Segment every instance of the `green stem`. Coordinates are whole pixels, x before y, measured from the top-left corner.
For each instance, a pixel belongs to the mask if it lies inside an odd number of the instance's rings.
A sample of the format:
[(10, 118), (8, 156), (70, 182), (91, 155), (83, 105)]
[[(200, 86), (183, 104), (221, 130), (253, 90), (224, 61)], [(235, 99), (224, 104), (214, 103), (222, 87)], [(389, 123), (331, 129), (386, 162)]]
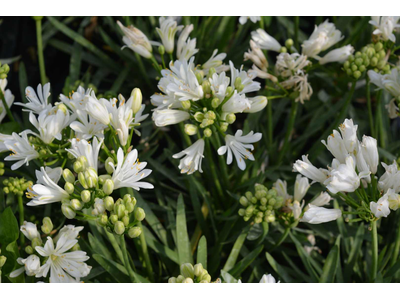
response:
[[(21, 195), (18, 195), (18, 200), (19, 218), (20, 226), (22, 226), (25, 220), (24, 219), (24, 206), (23, 199)], [(20, 234), (20, 240), (22, 245), (24, 244), (25, 240), (25, 236), (22, 234)]]
[(374, 127), (374, 123), (373, 118), (371, 101), (370, 88), (370, 81), (369, 76), (366, 76), (366, 86), (367, 102), (369, 119), (371, 134), (374, 137), (376, 137)]
[[(295, 16), (294, 19), (294, 45), (297, 50), (298, 52), (299, 50), (298, 38), (299, 28), (299, 16)], [(289, 48), (288, 50), (290, 50)]]
[(282, 235), (278, 241), (271, 249), (269, 252), (271, 253), (273, 251), (283, 243), (287, 237), (290, 231), (291, 227), (287, 227)]
[(289, 123), (287, 128), (286, 131), (284, 143), (282, 149), (279, 154), (278, 161), (278, 165), (280, 164), (286, 152), (289, 145), (289, 139), (291, 135), (294, 125), (296, 117), (298, 105), (298, 102), (294, 101), (292, 101), (292, 105), (289, 119)]
[(209, 140), (207, 138), (206, 141), (206, 147), (207, 159), (209, 167), (211, 171), (211, 174), (213, 178), (213, 180), (217, 189), (218, 195), (222, 201), (223, 198), (223, 193), (222, 189), (217, 172), (215, 168), (215, 165), (212, 158), (211, 148), (211, 144)]
[(145, 265), (150, 281), (154, 281), (153, 275), (153, 271), (149, 255), (146, 241), (144, 232), (143, 231), (142, 223), (140, 222), (139, 221), (139, 226), (142, 230), (142, 232), (140, 236), (140, 243), (144, 257)]
[(8, 106), (7, 101), (6, 103), (5, 97), (1, 89), (0, 90), (0, 97), (4, 107), (6, 110), (8, 116), (12, 122), (15, 122), (15, 120), (9, 107)]
[(39, 63), (41, 82), (43, 86), (46, 82), (47, 84), (47, 79), (45, 69), (44, 57), (43, 52), (42, 33), (42, 17), (37, 17), (35, 18), (36, 24), (37, 46)]
[(119, 246), (117, 241), (114, 235), (106, 230), (104, 230), (111, 244), (114, 249), (115, 252), (122, 263), (124, 263), (124, 259), (120, 246)]
[(125, 241), (125, 237), (123, 233), (120, 237), (121, 248), (123, 256), (123, 262), (126, 269), (132, 282), (135, 282), (135, 275), (131, 267), (129, 260), (126, 246)]
[(376, 220), (371, 222), (371, 227), (372, 227), (371, 231), (372, 243), (372, 251), (371, 270), (371, 282), (374, 282), (376, 277), (378, 266), (378, 242), (377, 227)]
[(267, 140), (268, 142), (267, 149), (269, 149), (269, 155), (270, 157), (272, 153), (273, 135), (273, 118), (272, 103), (270, 100), (269, 103), (267, 105)]
[(395, 243), (394, 250), (392, 257), (391, 256), (391, 261), (390, 265), (392, 266), (397, 262), (400, 250), (400, 227), (397, 228)]

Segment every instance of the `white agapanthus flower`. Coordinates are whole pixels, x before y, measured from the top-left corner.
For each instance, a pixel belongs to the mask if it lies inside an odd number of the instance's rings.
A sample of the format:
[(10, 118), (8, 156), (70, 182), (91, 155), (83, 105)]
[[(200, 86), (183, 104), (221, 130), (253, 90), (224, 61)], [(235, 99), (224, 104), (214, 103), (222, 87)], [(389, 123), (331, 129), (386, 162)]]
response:
[(334, 24), (327, 21), (315, 27), (313, 32), (309, 39), (303, 42), (302, 47), (303, 49), (302, 54), (312, 58), (318, 58), (319, 53), (326, 50), (344, 38), (339, 30), (337, 30)]
[(399, 16), (372, 16), (370, 21), (368, 22), (372, 25), (376, 27), (376, 28), (373, 33), (375, 35), (381, 35), (384, 41), (389, 40), (393, 42), (394, 43), (396, 42), (396, 38), (393, 32), (395, 29), (400, 27), (399, 23), (397, 24), (400, 18)]
[(13, 137), (12, 135), (4, 134), (0, 133), (0, 152), (4, 152), (9, 151), (9, 150), (6, 145), (5, 142), (6, 140), (10, 140), (11, 143), (13, 141)]
[(333, 198), (329, 195), (330, 194), (326, 192), (322, 192), (313, 200), (309, 203), (315, 206), (324, 206), (328, 204), (332, 199)]
[(278, 41), (267, 33), (262, 29), (257, 29), (256, 31), (252, 31), (251, 34), (252, 38), (257, 44), (261, 49), (266, 50), (274, 51), (276, 52), (280, 52), (281, 48), (282, 48)]
[(51, 104), (48, 103), (48, 99), (50, 95), (50, 83), (48, 83), (43, 86), (43, 89), (41, 84), (38, 85), (37, 90), (37, 94), (35, 91), (32, 87), (27, 87), (25, 91), (25, 94), (28, 101), (28, 103), (15, 103), (16, 105), (20, 105), (26, 108), (22, 110), (27, 111), (31, 111), (34, 113), (39, 114), (44, 110), (51, 108)]
[(177, 159), (181, 159), (179, 164), (179, 168), (183, 174), (187, 173), (189, 175), (197, 171), (201, 173), (203, 172), (201, 166), (202, 162), (205, 144), (204, 139), (200, 139), (186, 149), (178, 153), (173, 155), (173, 158)]
[(27, 276), (34, 276), (39, 272), (40, 266), (40, 258), (36, 255), (33, 254), (28, 256), (28, 257), (24, 259), (20, 257), (17, 259), (17, 263), (21, 265), (22, 265), (22, 267), (11, 272), (9, 276), (13, 278), (17, 277), (24, 272), (25, 272)]
[(226, 146), (221, 146), (218, 150), (218, 154), (223, 155), (227, 152), (227, 165), (231, 164), (233, 160), (233, 155), (235, 156), (238, 166), (243, 171), (246, 167), (245, 159), (248, 159), (254, 161), (254, 157), (250, 150), (252, 151), (255, 147), (251, 144), (257, 142), (262, 138), (262, 133), (253, 133), (253, 131), (243, 136), (242, 130), (237, 130), (234, 136), (228, 134), (225, 138)]
[(341, 163), (345, 163), (347, 157), (348, 157), (349, 153), (347, 149), (346, 148), (345, 143), (340, 133), (336, 130), (334, 130), (332, 134), (328, 136), (327, 141), (321, 140), (323, 141), (321, 141), (336, 159)]
[(294, 200), (299, 202), (303, 199), (307, 192), (310, 186), (309, 181), (307, 177), (303, 177), (299, 174), (300, 175), (297, 175), (294, 188)]
[(123, 32), (124, 33), (123, 40), (126, 46), (122, 47), (128, 47), (140, 55), (146, 58), (152, 58), (152, 47), (150, 42), (145, 34), (137, 28), (132, 25), (127, 27), (123, 26), (121, 22), (117, 21), (117, 23)]
[(188, 60), (199, 51), (196, 48), (196, 38), (192, 39), (189, 38), (189, 34), (193, 29), (194, 28), (193, 24), (189, 24), (191, 25), (186, 25), (184, 29), (181, 33), (178, 39), (177, 46), (176, 55), (179, 61), (180, 60)]
[(35, 206), (58, 202), (69, 199), (69, 194), (57, 184), (61, 176), (62, 169), (57, 167), (56, 171), (51, 171), (51, 169), (46, 169), (41, 166), (40, 171), (36, 170), (37, 183), (28, 189), (27, 197), (32, 199), (26, 204), (29, 206)]
[(104, 130), (107, 126), (87, 114), (86, 110), (81, 110), (77, 109), (76, 112), (78, 120), (74, 121), (70, 124), (71, 129), (75, 131), (76, 136), (80, 139), (84, 139), (88, 140), (95, 136), (100, 139), (104, 138)]
[(26, 130), (19, 135), (16, 133), (12, 133), (12, 139), (5, 139), (4, 143), (8, 150), (13, 153), (5, 158), (6, 161), (18, 161), (11, 166), (11, 170), (15, 170), (19, 168), (24, 164), (29, 165), (29, 161), (38, 158), (39, 154), (31, 144), (29, 143)]
[(274, 188), (277, 192), (278, 196), (282, 197), (285, 200), (291, 199), (292, 198), (291, 195), (288, 194), (287, 189), (287, 182), (280, 179), (278, 179), (273, 185)]
[(85, 263), (89, 258), (84, 251), (70, 251), (73, 246), (79, 241), (75, 239), (71, 239), (62, 233), (55, 245), (52, 238), (48, 237), (44, 247), (37, 246), (35, 249), (41, 256), (47, 258), (46, 262), (40, 268), (36, 274), (36, 278), (47, 277), (50, 270), (50, 277), (49, 279), (50, 283), (70, 283), (79, 281), (81, 278), (87, 276), (92, 268)]
[(36, 225), (36, 224), (30, 222), (24, 221), (23, 225), (21, 225), (20, 230), (24, 235), (25, 237), (31, 241), (35, 238), (41, 240), (41, 237)]
[(230, 68), (223, 64), (223, 60), (226, 58), (227, 54), (225, 53), (219, 53), (218, 55), (218, 49), (214, 49), (213, 53), (209, 59), (201, 66), (205, 74), (208, 73), (209, 69), (214, 68), (215, 68), (217, 73), (229, 70), (229, 69)]
[(397, 192), (400, 192), (400, 173), (398, 169), (397, 162), (393, 161), (392, 165), (388, 165), (383, 162), (382, 163), (383, 168), (384, 166), (385, 172), (379, 179), (378, 184), (378, 186), (379, 190), (386, 193), (389, 189), (394, 189), (396, 193)]
[(328, 177), (329, 173), (328, 169), (317, 168), (310, 162), (307, 155), (303, 155), (302, 160), (298, 160), (294, 163), (293, 168), (293, 172), (298, 172), (307, 177), (315, 182), (323, 183)]
[(305, 67), (311, 63), (308, 59), (307, 61), (307, 56), (296, 53), (288, 54), (290, 53), (280, 53), (277, 57), (277, 59), (275, 67), (278, 74), (283, 77), (290, 77), (297, 74), (299, 70), (303, 70)]
[(78, 158), (82, 156), (85, 157), (88, 163), (88, 167), (93, 168), (97, 173), (98, 167), (98, 157), (100, 149), (102, 144), (102, 140), (99, 141), (97, 138), (93, 138), (93, 139), (92, 143), (90, 143), (86, 140), (78, 140), (74, 138), (71, 142), (71, 148), (66, 150), (70, 153), (76, 158)]
[(268, 101), (267, 97), (263, 96), (255, 96), (257, 97), (248, 98), (248, 100), (250, 103), (250, 108), (245, 108), (243, 112), (248, 113), (255, 113), (260, 111), (265, 108), (268, 103)]
[(250, 60), (260, 69), (263, 71), (267, 71), (268, 66), (268, 62), (265, 56), (260, 47), (252, 40), (250, 40), (250, 49), (244, 55), (244, 59), (245, 61)]
[(166, 18), (165, 17), (161, 17), (159, 18), (160, 28), (156, 28), (157, 32), (159, 35), (167, 53), (172, 53), (174, 50), (174, 41), (176, 32), (182, 29), (183, 25), (178, 26), (177, 23), (174, 18), (170, 17)]
[(322, 65), (329, 63), (336, 62), (343, 63), (347, 60), (349, 56), (353, 54), (354, 50), (354, 47), (350, 45), (346, 45), (348, 46), (343, 46), (343, 47), (332, 50), (329, 52), (318, 61)]
[(108, 110), (109, 101), (106, 99), (102, 98), (98, 100), (94, 97), (93, 96), (89, 96), (86, 103), (86, 107), (85, 107), (87, 112), (92, 118), (97, 120), (103, 124), (107, 126), (109, 125), (111, 120), (110, 113)]
[(180, 110), (168, 109), (165, 109), (161, 110), (155, 110), (152, 117), (154, 121), (156, 126), (161, 127), (180, 123), (190, 118), (190, 114), (188, 112)]
[(153, 185), (147, 182), (139, 182), (143, 179), (150, 175), (152, 171), (149, 169), (144, 169), (148, 163), (144, 162), (139, 162), (138, 157), (138, 151), (135, 149), (130, 152), (124, 158), (124, 151), (119, 147), (117, 154), (117, 166), (110, 162), (110, 166), (112, 167), (113, 171), (112, 176), (112, 180), (114, 183), (114, 189), (125, 187), (129, 187), (139, 191), (141, 189), (139, 188), (150, 189), (154, 188)]
[(86, 104), (89, 97), (89, 96), (94, 97), (95, 97), (95, 93), (92, 89), (88, 89), (86, 90), (81, 86), (79, 86), (77, 90), (68, 96), (61, 94), (60, 94), (59, 98), (71, 111), (75, 113), (78, 110), (85, 110)]
[(388, 190), (386, 193), (389, 204), (389, 208), (392, 210), (396, 211), (400, 206), (400, 195), (397, 193), (392, 189), (388, 189)]
[[(7, 79), (0, 79), (0, 88), (4, 96), (5, 101), (9, 109), (11, 107), (13, 103), (15, 98), (11, 91), (8, 89), (6, 90), (7, 83), (8, 83)], [(7, 113), (6, 109), (4, 106), (2, 101), (0, 101), (0, 123), (1, 123)]]
[[(277, 283), (274, 277), (270, 274), (264, 274), (261, 279), (260, 282), (261, 283)], [(280, 283), (279, 280), (278, 283)]]
[(261, 20), (261, 17), (259, 16), (240, 16), (239, 19), (239, 23), (242, 25), (246, 24), (248, 20), (249, 20), (254, 23), (256, 23)]
[(297, 92), (299, 93), (298, 97), (294, 100), (297, 102), (301, 102), (303, 105), (305, 100), (310, 100), (311, 95), (313, 94), (313, 90), (309, 82), (308, 81), (308, 74), (305, 74), (302, 70), (298, 70), (296, 74), (285, 81), (281, 82), (282, 87), (289, 89), (292, 88)]
[(221, 102), (225, 99), (226, 95), (226, 91), (228, 87), (230, 82), (230, 78), (228, 76), (227, 77), (225, 72), (221, 72), (220, 74), (215, 73), (209, 78), (210, 86), (211, 84), (211, 89), (214, 94), (220, 101)]
[(248, 110), (251, 108), (251, 104), (244, 94), (240, 94), (235, 90), (234, 94), (229, 98), (229, 100), (224, 103), (222, 107), (222, 112), (227, 113), (241, 113), (246, 110)]
[(66, 236), (66, 238), (71, 239), (77, 239), (79, 234), (84, 228), (83, 226), (65, 225), (59, 232), (59, 234), (52, 240), (56, 243), (61, 236)]
[(314, 204), (309, 204), (307, 209), (302, 218), (299, 222), (304, 222), (312, 224), (319, 224), (328, 222), (333, 221), (337, 219), (342, 216), (342, 211), (339, 209), (330, 209), (317, 206), (313, 205)]
[(298, 221), (302, 213), (305, 203), (304, 199), (301, 203), (298, 201), (294, 201), (292, 204), (288, 205), (288, 208), (292, 211), (294, 219)]
[(340, 123), (339, 129), (341, 133), (341, 136), (344, 142), (345, 147), (349, 154), (352, 153), (357, 150), (357, 147), (359, 143), (357, 136), (358, 125), (354, 124), (352, 119), (345, 119), (345, 120), (341, 125)]
[(231, 60), (229, 63), (230, 65), (231, 77), (230, 81), (232, 88), (235, 88), (236, 80), (238, 78), (240, 78), (241, 83), (242, 87), (238, 92), (238, 94), (242, 94), (259, 91), (261, 87), (261, 85), (259, 82), (255, 81), (254, 82), (255, 76), (243, 70), (243, 64), (240, 69), (240, 70), (236, 69), (233, 64)]
[(372, 137), (364, 135), (362, 140), (361, 147), (361, 151), (364, 158), (369, 167), (369, 169), (372, 174), (376, 174), (379, 163), (379, 157), (377, 144), (377, 140)]
[(389, 202), (388, 197), (389, 199), (389, 191), (385, 194), (376, 202), (371, 201), (370, 203), (370, 207), (371, 211), (374, 215), (376, 218), (387, 217), (390, 213)]

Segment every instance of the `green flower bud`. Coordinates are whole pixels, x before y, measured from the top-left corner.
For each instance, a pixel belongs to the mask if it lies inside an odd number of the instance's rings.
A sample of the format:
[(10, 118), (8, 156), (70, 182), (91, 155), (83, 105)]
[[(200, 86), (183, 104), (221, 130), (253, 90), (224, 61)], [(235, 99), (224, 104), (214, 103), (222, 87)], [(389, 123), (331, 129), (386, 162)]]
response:
[(136, 226), (135, 226), (131, 228), (130, 228), (128, 232), (128, 236), (131, 238), (136, 238), (140, 236), (142, 232), (142, 229), (140, 227)]
[(242, 81), (240, 77), (237, 77), (235, 80), (234, 85), (236, 89), (239, 89), (242, 84)]
[(83, 188), (88, 189), (89, 187), (86, 181), (86, 178), (83, 172), (80, 172), (78, 175), (78, 179)]
[(387, 62), (384, 60), (380, 60), (379, 62), (378, 60), (377, 68), (379, 69), (383, 69), (385, 66)]
[(371, 58), (370, 62), (371, 66), (375, 67), (378, 63), (378, 58), (375, 56)]
[(64, 189), (67, 193), (71, 195), (74, 191), (74, 185), (72, 183), (68, 182), (66, 182), (65, 186), (64, 184)]
[(116, 213), (118, 217), (118, 219), (121, 219), (125, 214), (125, 205), (123, 204), (117, 204), (116, 206), (115, 204), (114, 210)]
[(248, 200), (251, 200), (253, 198), (253, 194), (249, 191), (248, 190), (245, 194), (245, 195)]
[(176, 278), (176, 282), (178, 283), (182, 283), (185, 279), (186, 278), (181, 275), (180, 275)]
[(53, 225), (52, 220), (48, 217), (44, 217), (42, 223), (44, 224), (41, 227), (42, 232), (46, 234), (50, 234), (53, 229)]
[(204, 119), (204, 114), (200, 112), (196, 112), (194, 116), (195, 120), (198, 122), (202, 122)]
[(370, 47), (366, 50), (367, 57), (368, 56), (370, 58), (372, 58), (375, 54), (376, 53), (374, 48)]
[(211, 93), (211, 85), (209, 81), (208, 80), (204, 80), (202, 83), (203, 93), (204, 91), (205, 98), (209, 98)]
[(110, 220), (112, 224), (116, 224), (114, 223), (118, 222), (118, 216), (115, 214), (114, 214), (110, 216)]
[(220, 129), (224, 132), (226, 132), (228, 128), (229, 124), (226, 122), (222, 122), (220, 125)]
[(229, 113), (226, 117), (226, 121), (228, 124), (232, 124), (236, 121), (236, 117), (235, 114), (231, 113)]
[(114, 160), (110, 157), (108, 157), (105, 162), (105, 168), (108, 174), (109, 174), (113, 173), (113, 169), (111, 165), (110, 164), (110, 163), (114, 164)]
[(287, 48), (285, 47), (281, 47), (280, 49), (280, 53), (287, 53)]
[(73, 219), (76, 215), (75, 211), (68, 205), (64, 204), (61, 206), (62, 212), (67, 219)]
[(347, 60), (343, 65), (344, 69), (347, 70), (349, 68), (350, 64), (349, 60), (348, 62)]
[(191, 106), (191, 101), (189, 100), (184, 100), (186, 101), (181, 101), (182, 108), (185, 110), (189, 110)]
[(287, 39), (289, 40), (286, 40), (285, 44), (286, 48), (290, 49), (293, 45), (294, 43), (292, 39)]
[(196, 277), (200, 277), (198, 276), (202, 275), (204, 269), (201, 263), (199, 263), (195, 265), (194, 268), (194, 274)]
[(88, 169), (84, 172), (87, 184), (88, 184), (89, 188), (93, 188), (96, 187), (98, 180), (98, 176), (96, 171), (92, 168), (86, 168)]
[(206, 128), (203, 132), (204, 136), (207, 137), (211, 137), (212, 133), (212, 130), (210, 128)]
[(354, 72), (358, 70), (358, 69), (357, 65), (353, 64), (351, 67), (351, 70)]
[(129, 221), (130, 221), (128, 216), (126, 215), (122, 218), (122, 221), (126, 227), (127, 226), (129, 225)]
[(204, 77), (204, 72), (200, 70), (197, 70), (195, 74), (197, 80), (200, 85), (202, 84)]
[(192, 278), (185, 278), (185, 280), (181, 283), (194, 283)]
[(109, 195), (113, 192), (114, 188), (114, 183), (111, 179), (107, 179), (104, 184), (103, 186), (103, 190), (106, 195)]
[(7, 259), (5, 256), (0, 256), (0, 269), (3, 267)]
[(228, 86), (226, 90), (226, 94), (227, 96), (225, 97), (229, 98), (233, 95), (234, 91), (233, 87), (232, 86)]
[(160, 55), (164, 55), (165, 53), (165, 47), (162, 45), (161, 44), (158, 48), (158, 51)]
[(361, 66), (363, 63), (363, 59), (361, 58), (356, 58), (354, 63), (358, 66)]
[(73, 165), (73, 168), (76, 173), (82, 172), (84, 170), (83, 166), (79, 161), (75, 161)]
[(177, 281), (176, 277), (172, 277), (168, 279), (168, 283), (177, 283)]
[(82, 156), (78, 157), (77, 161), (78, 161), (82, 164), (83, 168), (83, 170), (84, 170), (89, 167), (89, 164), (86, 157), (85, 156)]
[(240, 204), (243, 206), (247, 207), (249, 204), (249, 202), (247, 198), (243, 196), (239, 199)]
[(217, 98), (213, 98), (211, 102), (211, 106), (214, 108), (216, 108), (220, 105), (221, 101)]
[(30, 246), (25, 247), (25, 252), (30, 255), (34, 253), (34, 248), (33, 250), (32, 246), (28, 245)]
[(362, 74), (361, 73), (360, 71), (355, 71), (353, 74), (354, 78), (356, 79), (360, 78)]
[(214, 111), (211, 110), (209, 111), (206, 113), (205, 113), (204, 117), (205, 119), (214, 120), (216, 119), (216, 115)]
[(114, 226), (114, 232), (117, 234), (122, 235), (125, 231), (125, 226), (123, 222), (121, 221), (117, 221)]
[(72, 172), (68, 169), (64, 169), (62, 174), (65, 181), (69, 183), (74, 183), (75, 181), (75, 177)]
[(383, 44), (380, 42), (379, 42), (375, 44), (375, 51), (377, 52), (383, 49)]
[(77, 199), (72, 199), (70, 204), (72, 208), (76, 211), (76, 210), (80, 210), (84, 207), (83, 206), (82, 202)]
[(114, 199), (112, 197), (108, 196), (104, 198), (104, 203), (106, 210), (111, 211), (113, 210), (114, 206)]
[(134, 88), (131, 93), (131, 97), (133, 97), (132, 108), (133, 113), (135, 116), (137, 112), (141, 109), (142, 103), (142, 94), (140, 89), (138, 88)]
[(366, 69), (367, 68), (363, 65), (362, 64), (359, 68), (359, 70), (361, 73), (365, 71)]
[(211, 77), (216, 73), (216, 69), (212, 67), (212, 68), (209, 69), (208, 76), (209, 78), (213, 78)]
[(32, 248), (36, 249), (35, 248), (42, 245), (42, 243), (41, 238), (40, 240), (37, 236), (36, 238), (32, 239), (31, 244)]
[(245, 215), (246, 211), (246, 210), (242, 208), (238, 210), (239, 217), (240, 216), (244, 217), (243, 216)]
[(145, 219), (145, 212), (142, 208), (138, 207), (137, 207), (134, 212), (134, 215), (136, 220), (141, 221)]
[(275, 221), (275, 216), (273, 215), (269, 215), (265, 217), (266, 221), (266, 222), (271, 223)]
[(198, 127), (192, 124), (185, 124), (185, 133), (188, 135), (193, 135), (197, 134), (198, 130)]
[(84, 203), (86, 203), (90, 201), (91, 199), (91, 195), (90, 191), (86, 190), (83, 190), (81, 193), (81, 198)]
[(107, 225), (108, 219), (107, 215), (106, 214), (102, 214), (102, 216), (101, 214), (98, 220), (98, 223), (102, 226), (103, 226)]
[(182, 264), (180, 270), (181, 270), (181, 274), (186, 278), (190, 278), (193, 279), (194, 277), (194, 269), (193, 265), (189, 263), (184, 263), (186, 264)]

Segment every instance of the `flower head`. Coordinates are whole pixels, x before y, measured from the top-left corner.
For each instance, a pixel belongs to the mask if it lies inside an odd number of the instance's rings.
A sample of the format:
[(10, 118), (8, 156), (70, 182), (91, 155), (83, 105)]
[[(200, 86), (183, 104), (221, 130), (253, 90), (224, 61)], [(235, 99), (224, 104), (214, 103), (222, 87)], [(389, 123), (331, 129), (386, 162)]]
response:
[(204, 146), (205, 144), (204, 139), (200, 139), (186, 149), (178, 153), (173, 155), (173, 158), (177, 159), (182, 158), (180, 161), (179, 168), (181, 171), (181, 173), (186, 173), (189, 175), (196, 171), (203, 172), (201, 166), (202, 160), (204, 157), (203, 152), (204, 154)]
[(159, 18), (160, 28), (156, 28), (157, 32), (158, 33), (160, 37), (167, 53), (172, 53), (174, 49), (174, 40), (176, 32), (182, 29), (183, 27), (182, 25), (178, 26), (176, 21), (172, 17), (164, 18), (165, 17), (161, 17)]
[(150, 58), (152, 55), (152, 47), (146, 35), (141, 31), (137, 28), (132, 25), (125, 27), (121, 22), (117, 21), (117, 23), (123, 32), (124, 33), (123, 40), (126, 46), (133, 50), (133, 51), (146, 58)]
[(16, 133), (12, 133), (12, 139), (6, 139), (4, 142), (5, 146), (13, 153), (5, 158), (6, 161), (18, 161), (11, 166), (11, 170), (16, 170), (24, 164), (29, 165), (29, 160), (35, 159), (39, 157), (39, 153), (35, 150), (34, 146), (30, 145), (27, 135), (26, 130), (19, 135)]
[(252, 31), (251, 34), (252, 38), (258, 45), (261, 49), (265, 50), (269, 50), (277, 52), (280, 52), (281, 46), (278, 41), (268, 34), (262, 29), (257, 29), (256, 31)]
[(390, 40), (394, 43), (396, 42), (396, 38), (393, 32), (396, 28), (400, 27), (397, 23), (400, 18), (399, 16), (372, 16), (370, 21), (368, 22), (372, 25), (376, 27), (376, 28), (373, 33), (375, 35), (381, 35), (384, 41), (389, 40)]
[(50, 95), (50, 83), (48, 83), (43, 86), (40, 83), (37, 87), (37, 94), (35, 91), (32, 87), (27, 87), (25, 91), (26, 97), (28, 101), (28, 103), (15, 103), (16, 105), (20, 105), (26, 108), (25, 112), (26, 111), (31, 111), (37, 114), (40, 114), (43, 110), (50, 109), (48, 108), (52, 105), (48, 103), (48, 99)]

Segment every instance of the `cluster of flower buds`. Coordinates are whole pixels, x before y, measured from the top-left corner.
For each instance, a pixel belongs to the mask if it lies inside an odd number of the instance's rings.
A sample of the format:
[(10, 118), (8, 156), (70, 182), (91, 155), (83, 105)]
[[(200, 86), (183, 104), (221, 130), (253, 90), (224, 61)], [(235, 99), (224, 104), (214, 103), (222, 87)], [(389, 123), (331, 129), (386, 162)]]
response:
[(10, 68), (8, 64), (1, 64), (1, 61), (0, 64), (0, 79), (6, 79), (7, 77), (8, 72), (9, 74)]
[(379, 73), (386, 74), (390, 73), (390, 65), (388, 62), (387, 51), (385, 51), (383, 44), (380, 42), (374, 44), (370, 44), (363, 47), (361, 51), (356, 52), (355, 55), (350, 55), (348, 59), (344, 64), (343, 67), (346, 73), (350, 76), (352, 76), (356, 79), (360, 78), (366, 70), (371, 69)]
[(210, 283), (211, 281), (211, 277), (201, 263), (199, 263), (193, 266), (193, 265), (189, 263), (186, 263), (181, 265), (180, 269), (182, 274), (177, 277), (173, 277), (169, 278), (168, 283)]
[[(32, 186), (33, 182), (32, 181), (28, 181), (24, 178), (14, 178), (10, 177), (10, 178), (4, 180), (3, 183), (4, 187), (3, 190), (5, 194), (13, 193), (14, 194), (20, 196), (22, 196), (26, 190), (27, 189), (31, 186)], [(5, 163), (0, 163), (0, 165), (2, 164), (4, 168), (4, 164)], [(4, 169), (0, 170), (4, 171)]]
[(251, 191), (247, 191), (244, 196), (239, 199), (240, 203), (244, 208), (239, 209), (238, 214), (242, 216), (245, 221), (254, 220), (255, 223), (269, 222), (270, 223), (275, 221), (275, 211), (281, 208), (284, 203), (283, 197), (277, 195), (277, 191), (273, 189), (268, 190), (268, 188), (261, 184), (255, 184), (255, 191), (254, 195)]

